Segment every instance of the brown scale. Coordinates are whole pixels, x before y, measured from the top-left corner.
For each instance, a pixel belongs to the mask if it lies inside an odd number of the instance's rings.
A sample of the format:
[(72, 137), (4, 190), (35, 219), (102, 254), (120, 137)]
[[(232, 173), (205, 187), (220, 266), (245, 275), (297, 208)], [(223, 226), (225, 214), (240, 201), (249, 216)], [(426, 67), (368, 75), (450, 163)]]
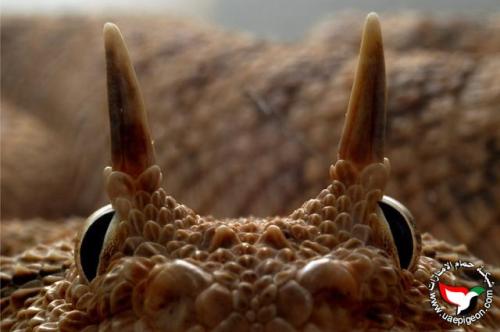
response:
[[(270, 43), (179, 20), (124, 18), (119, 20), (129, 41), (146, 97), (158, 154), (156, 163), (169, 173), (164, 180), (168, 192), (200, 213), (224, 217), (236, 217), (250, 214), (261, 216), (290, 213), (305, 200), (320, 191), (328, 179), (325, 171), (336, 152), (334, 142), (338, 141), (351, 85), (359, 36), (358, 17), (339, 17), (313, 31), (308, 39), (296, 44)], [(392, 175), (386, 192), (404, 201), (414, 214), (421, 228), (453, 243), (465, 243), (477, 256), (498, 265), (500, 192), (498, 167), (499, 87), (500, 64), (497, 57), (500, 47), (497, 19), (493, 17), (478, 22), (413, 15), (387, 16), (386, 25), (389, 100), (387, 155), (392, 161)], [(74, 214), (85, 216), (105, 202), (102, 179), (96, 172), (97, 166), (106, 164), (104, 122), (103, 65), (98, 31), (99, 19), (23, 19), (5, 18), (2, 22), (3, 65), (2, 177), (2, 218), (64, 218)]]
[[(384, 158), (385, 108), (385, 71), (380, 27), (376, 14), (369, 14), (366, 20), (358, 65), (339, 149), (338, 161), (330, 167), (330, 185), (286, 217), (223, 219), (202, 216), (176, 201), (161, 188), (162, 172), (155, 162), (154, 151), (139, 86), (120, 32), (114, 24), (106, 24), (104, 30), (107, 63), (109, 112), (111, 121), (112, 165), (104, 170), (105, 186), (111, 205), (98, 211), (85, 222), (75, 245), (74, 259), (67, 259), (71, 251), (67, 242), (49, 247), (41, 245), (38, 252), (27, 251), (2, 263), (2, 278), (25, 278), (31, 280), (17, 290), (2, 287), (2, 298), (2, 329), (15, 330), (66, 331), (284, 331), (417, 330), (442, 330), (453, 328), (437, 317), (430, 307), (426, 285), (431, 275), (444, 261), (461, 259), (483, 264), (462, 246), (455, 247), (426, 235), (421, 238), (409, 219), (404, 221), (411, 235), (411, 260), (405, 261), (381, 204), (388, 201), (384, 194), (391, 172), (388, 159)], [(476, 327), (492, 330), (499, 327), (500, 309), (494, 306)], [(48, 272), (53, 277), (43, 284), (33, 284), (46, 262), (53, 262)], [(90, 258), (85, 244), (89, 237), (100, 251)], [(470, 286), (475, 281), (464, 273), (456, 277), (458, 284)], [(488, 267), (496, 279), (500, 276), (498, 268)], [(104, 219), (107, 223), (104, 230), (99, 228)], [(444, 276), (443, 281), (451, 283), (451, 277)], [(87, 268), (95, 262), (95, 271)]]

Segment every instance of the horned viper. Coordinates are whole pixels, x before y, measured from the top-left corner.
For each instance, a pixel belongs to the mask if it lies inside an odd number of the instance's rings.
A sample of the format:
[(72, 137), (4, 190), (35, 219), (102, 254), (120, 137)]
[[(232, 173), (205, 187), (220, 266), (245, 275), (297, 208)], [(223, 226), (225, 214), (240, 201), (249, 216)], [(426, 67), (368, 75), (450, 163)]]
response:
[[(231, 33), (203, 24), (157, 17), (138, 18), (117, 17), (127, 38), (144, 91), (157, 148), (157, 164), (175, 175), (162, 179), (169, 193), (200, 213), (220, 217), (259, 216), (287, 214), (323, 188), (328, 179), (327, 169), (336, 151), (346, 107), (353, 78), (360, 32), (359, 17), (338, 17), (314, 31), (303, 41), (291, 44), (265, 41), (236, 33)], [(465, 244), (471, 252), (490, 263), (499, 264), (500, 174), (499, 114), (500, 37), (498, 22), (494, 17), (477, 21), (436, 18), (411, 14), (385, 15), (384, 24), (389, 94), (386, 154), (393, 162), (387, 193), (405, 202), (415, 216), (421, 229), (453, 244)], [(43, 218), (48, 221), (65, 220), (74, 215), (85, 217), (106, 202), (102, 178), (97, 170), (107, 164), (107, 134), (105, 128), (105, 94), (100, 32), (101, 18), (4, 18), (2, 22), (2, 171), (0, 178), (2, 189), (2, 253), (10, 254), (34, 243), (45, 242), (71, 226), (61, 223), (57, 227), (37, 219), (26, 222), (27, 218)], [(18, 232), (24, 225), (36, 226), (37, 232)]]
[[(143, 99), (136, 76), (120, 33), (114, 24), (106, 24), (104, 30), (106, 55), (112, 165), (104, 170), (105, 190), (111, 203), (88, 217), (74, 245), (64, 242), (38, 246), (12, 259), (2, 258), (2, 328), (14, 330), (61, 331), (137, 330), (154, 331), (267, 331), (432, 330), (451, 329), (449, 325), (435, 315), (429, 304), (427, 285), (432, 273), (445, 261), (462, 259), (480, 263), (462, 247), (453, 247), (428, 235), (420, 237), (410, 212), (400, 203), (383, 195), (391, 173), (390, 161), (385, 157), (386, 97), (385, 70), (381, 33), (377, 16), (371, 13), (366, 20), (357, 68), (339, 147), (338, 157), (329, 170), (329, 185), (288, 216), (263, 218), (255, 217), (229, 219), (201, 216), (169, 195), (161, 186), (162, 171), (157, 164)], [(495, 305), (474, 328), (495, 329), (499, 326), (500, 310)], [(469, 286), (474, 282), (467, 273), (455, 277), (444, 275), (442, 280)], [(490, 266), (493, 275), (498, 276), (499, 270)]]

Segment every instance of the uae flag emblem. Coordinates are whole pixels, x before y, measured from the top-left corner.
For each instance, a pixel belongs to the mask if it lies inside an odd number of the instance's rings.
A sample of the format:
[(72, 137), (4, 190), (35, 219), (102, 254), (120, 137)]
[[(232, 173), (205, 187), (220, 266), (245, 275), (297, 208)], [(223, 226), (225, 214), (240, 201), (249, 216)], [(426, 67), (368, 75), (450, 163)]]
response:
[(481, 294), (486, 290), (483, 287), (479, 286), (472, 287), (471, 289), (464, 287), (449, 286), (440, 282), (439, 285), (440, 294), (445, 301), (457, 307), (456, 315), (460, 315), (459, 314), (463, 315), (468, 314), (473, 310), (477, 303), (478, 297)]

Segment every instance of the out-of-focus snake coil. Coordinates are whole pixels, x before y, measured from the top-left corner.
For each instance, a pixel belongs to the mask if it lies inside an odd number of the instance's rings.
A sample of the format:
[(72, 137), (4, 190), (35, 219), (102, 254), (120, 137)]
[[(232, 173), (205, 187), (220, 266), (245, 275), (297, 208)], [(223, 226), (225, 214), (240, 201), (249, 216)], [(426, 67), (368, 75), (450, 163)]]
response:
[[(124, 31), (145, 96), (160, 166), (167, 172), (164, 185), (172, 195), (201, 213), (218, 216), (271, 215), (290, 212), (308, 197), (312, 197), (328, 182), (325, 170), (334, 158), (351, 86), (359, 42), (359, 17), (345, 16), (319, 27), (305, 40), (292, 44), (264, 41), (185, 21), (154, 18), (117, 20)], [(500, 111), (500, 27), (496, 19), (479, 22), (429, 19), (414, 14), (383, 18), (388, 80), (388, 140), (387, 155), (391, 160), (393, 175), (387, 192), (408, 205), (420, 228), (452, 243), (462, 243), (482, 259), (498, 264), (500, 248)], [(101, 19), (24, 19), (4, 18), (2, 24), (2, 253), (21, 251), (20, 242), (29, 243), (26, 233), (21, 242), (16, 234), (23, 222), (8, 223), (6, 219), (39, 217), (58, 220), (73, 215), (85, 216), (104, 202), (101, 169), (107, 162), (104, 71), (100, 31)], [(31, 234), (31, 242), (53, 240), (44, 234), (56, 232), (51, 225)]]
[[(499, 102), (500, 46), (498, 21), (435, 21), (417, 16), (400, 16), (384, 19), (386, 52), (377, 14), (367, 15), (358, 52), (360, 18), (343, 17), (321, 26), (301, 43), (289, 44), (265, 41), (183, 21), (157, 18), (116, 20), (124, 29), (125, 39), (114, 23), (104, 25), (105, 71), (98, 19), (7, 19), (2, 21), (2, 195), (2, 251), (0, 258), (0, 329), (15, 331), (254, 331), (449, 330), (453, 326), (435, 313), (428, 287), (434, 272), (441, 269), (439, 283), (487, 292), (467, 309), (475, 307), (481, 320), (463, 330), (496, 330), (500, 323), (498, 286), (485, 281), (488, 276), (499, 281), (498, 253), (499, 211)], [(444, 263), (471, 262), (474, 268), (445, 273)], [(111, 150), (106, 141), (105, 109), (110, 116)], [(84, 217), (105, 202), (110, 204), (96, 211), (84, 222)], [(476, 274), (485, 277), (484, 288), (479, 286)], [(388, 124), (388, 143), (383, 141)]]

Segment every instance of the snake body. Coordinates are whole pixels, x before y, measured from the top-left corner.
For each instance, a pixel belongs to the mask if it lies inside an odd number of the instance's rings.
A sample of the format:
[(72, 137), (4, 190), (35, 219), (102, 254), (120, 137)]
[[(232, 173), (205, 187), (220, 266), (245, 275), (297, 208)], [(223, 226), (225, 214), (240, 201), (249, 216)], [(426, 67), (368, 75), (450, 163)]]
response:
[[(327, 180), (323, 171), (335, 154), (348, 97), (359, 39), (358, 18), (345, 17), (319, 28), (305, 41), (295, 44), (272, 43), (185, 21), (162, 19), (125, 19), (121, 20), (145, 94), (160, 165), (176, 175), (165, 179), (169, 192), (201, 213), (227, 217), (250, 215), (262, 216), (288, 213), (320, 189)], [(463, 243), (482, 258), (497, 263), (500, 251), (496, 240), (500, 231), (499, 102), (500, 46), (497, 19), (480, 23), (455, 20), (441, 21), (413, 15), (388, 17), (384, 27), (388, 77), (388, 155), (393, 161), (393, 177), (387, 192), (404, 201), (415, 215), (421, 228), (453, 243)], [(106, 164), (105, 108), (103, 70), (98, 22), (86, 19), (71, 21), (60, 19), (6, 19), (3, 23), (3, 100), (17, 107), (18, 113), (3, 111), (2, 218), (58, 218), (76, 215), (86, 216), (103, 203), (102, 180), (94, 166)], [(14, 117), (31, 119), (35, 124), (28, 127)], [(30, 166), (20, 169), (21, 162)]]
[[(201, 214), (212, 214), (215, 219), (196, 221), (196, 215), (154, 187), (150, 195), (159, 197), (158, 210), (164, 203), (184, 225), (213, 225), (220, 234), (200, 246), (234, 245), (238, 241), (267, 244), (276, 249), (299, 246), (300, 258), (312, 254), (303, 246), (303, 222), (312, 227), (319, 209), (329, 207), (329, 194), (320, 190), (330, 181), (349, 183), (341, 174), (360, 182), (365, 173), (338, 164), (332, 174), (325, 173), (333, 158), (340, 135), (358, 51), (349, 40), (349, 33), (339, 34), (335, 25), (301, 43), (292, 45), (275, 44), (182, 22), (139, 21), (123, 25), (146, 101), (159, 164), (165, 173), (164, 186), (169, 194)], [(463, 47), (462, 52), (450, 53), (445, 42), (421, 39), (421, 46), (399, 43), (402, 34), (389, 35), (386, 51), (389, 96), (387, 156), (391, 159), (391, 181), (385, 191), (403, 201), (411, 209), (420, 228), (452, 242), (466, 244), (477, 256), (496, 263), (499, 245), (494, 240), (499, 230), (499, 148), (498, 78), (500, 63), (494, 41), (488, 48), (474, 47), (475, 38), (450, 42), (449, 48)], [(97, 165), (105, 165), (104, 104), (101, 52), (94, 20), (70, 22), (40, 20), (25, 26), (22, 20), (8, 20), (4, 25), (5, 53), (4, 96), (15, 111), (5, 112), (10, 125), (1, 150), (13, 151), (3, 163), (2, 186), (13, 193), (1, 201), (3, 217), (31, 218), (37, 216), (63, 219), (72, 214), (86, 214), (104, 201)], [(90, 290), (83, 287), (72, 261), (71, 237), (62, 232), (63, 242), (37, 246), (11, 258), (2, 257), (2, 314), (4, 327), (29, 328), (24, 324), (36, 324), (39, 315), (45, 329), (75, 330), (88, 325), (89, 330), (133, 322), (142, 329), (155, 327), (131, 314), (130, 308), (116, 308), (123, 299), (113, 295), (133, 296), (130, 292), (107, 288), (103, 278), (90, 285), (99, 291), (92, 302), (103, 298), (108, 309), (87, 301), (79, 307), (66, 307)], [(293, 327), (331, 329), (324, 317), (336, 317), (340, 329), (354, 328), (357, 315), (375, 315), (367, 324), (357, 327), (447, 327), (431, 318), (433, 313), (415, 305), (422, 300), (426, 278), (446, 260), (461, 259), (482, 263), (463, 246), (453, 246), (424, 234), (423, 259), (413, 277), (394, 270), (388, 260), (376, 260), (381, 270), (373, 270), (367, 262), (376, 258), (379, 253), (358, 249), (359, 243), (346, 242), (333, 256), (345, 263), (318, 269), (347, 269), (343, 281), (358, 280), (364, 268), (373, 272), (373, 279), (367, 279), (366, 304), (377, 294), (396, 296), (385, 304), (405, 302), (392, 317), (382, 315), (386, 308), (367, 305), (368, 312), (355, 301), (346, 303), (356, 307), (349, 312), (329, 312), (313, 317), (309, 326), (303, 321), (293, 321), (293, 312), (281, 312), (275, 317), (270, 312), (257, 313), (267, 329)], [(142, 268), (133, 283), (144, 281), (142, 292), (168, 291), (176, 281), (156, 276), (184, 275), (195, 284), (186, 284), (186, 290), (203, 289), (212, 283), (213, 264), (195, 268), (150, 258), (159, 254), (157, 246), (126, 244), (135, 255), (147, 257), (140, 261), (120, 260), (108, 284)], [(207, 326), (247, 326), (230, 313), (210, 312), (211, 298), (226, 301), (227, 284), (204, 295), (198, 320)], [(320, 195), (291, 214), (292, 221), (268, 221), (245, 229), (237, 223), (220, 223), (220, 218), (254, 214), (248, 223), (263, 215), (286, 215), (320, 191)], [(40, 40), (39, 33), (56, 39), (63, 49), (47, 50), (40, 42), (28, 55), (46, 60), (45, 65), (19, 58), (20, 46), (28, 40)], [(144, 299), (130, 298), (151, 321), (161, 325), (161, 314)], [(296, 277), (301, 286), (287, 288), (296, 296), (305, 287), (312, 295), (316, 276), (303, 273)], [(452, 29), (452, 24), (442, 26), (417, 21), (410, 31)], [(492, 23), (471, 28), (473, 37), (496, 28)], [(499, 313), (496, 307), (484, 322), (485, 326), (497, 326)], [(46, 190), (35, 190), (28, 184), (42, 180), (52, 182)], [(282, 239), (283, 233), (292, 232), (295, 224), (297, 245)], [(190, 324), (181, 312), (170, 317), (179, 320), (179, 330)], [(330, 300), (321, 296), (313, 299), (325, 311)], [(33, 167), (17, 171), (23, 160), (36, 160)], [(140, 236), (158, 238), (161, 234), (153, 228)], [(386, 284), (391, 277), (383, 273), (396, 273), (399, 282)], [(330, 38), (340, 36), (345, 45), (334, 45)], [(254, 233), (260, 237), (244, 239), (238, 233)], [(207, 260), (220, 262), (230, 258), (219, 256)], [(358, 294), (355, 287), (339, 296)], [(33, 123), (30, 127), (18, 117), (28, 117)], [(157, 223), (168, 223), (169, 217), (157, 217)], [(342, 193), (328, 187), (330, 193), (342, 198)], [(54, 52), (65, 61), (53, 61)], [(80, 75), (67, 75), (78, 67)], [(196, 236), (193, 230), (179, 236)], [(323, 246), (311, 249), (319, 255)], [(57, 298), (63, 307), (55, 311)], [(91, 312), (102, 321), (95, 324)], [(148, 169), (149, 179), (158, 175)], [(378, 279), (391, 288), (382, 289)], [(39, 150), (51, 152), (38, 157)], [(345, 248), (354, 254), (343, 256)], [(40, 139), (25, 139), (36, 134)], [(52, 84), (39, 85), (44, 79)], [(22, 143), (27, 149), (15, 149)]]

